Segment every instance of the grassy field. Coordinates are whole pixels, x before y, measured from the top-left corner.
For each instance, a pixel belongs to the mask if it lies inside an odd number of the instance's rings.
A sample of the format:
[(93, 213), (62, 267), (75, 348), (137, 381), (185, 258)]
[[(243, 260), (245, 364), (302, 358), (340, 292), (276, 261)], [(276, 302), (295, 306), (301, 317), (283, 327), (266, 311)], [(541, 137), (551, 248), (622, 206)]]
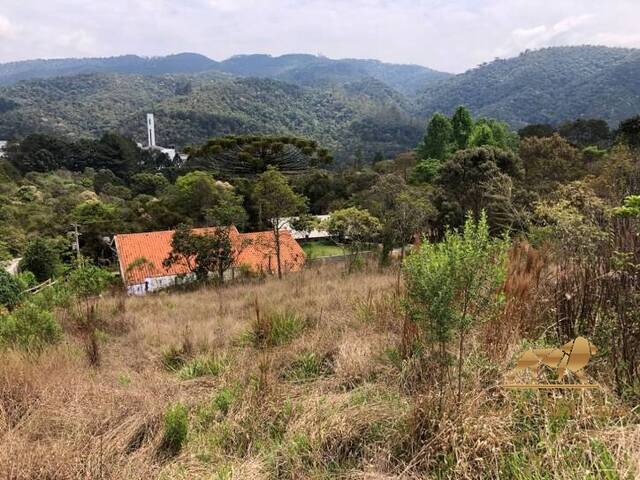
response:
[(375, 268), (346, 277), (338, 265), (262, 282), (184, 293), (167, 293), (127, 300), (124, 306), (116, 299), (103, 299), (99, 307), (101, 321), (98, 335), (99, 365), (90, 367), (85, 352), (85, 339), (74, 330), (62, 311), (59, 316), (66, 330), (64, 343), (39, 352), (4, 351), (0, 355), (0, 471), (6, 479), (286, 479), (495, 478), (522, 479), (633, 478), (640, 463), (640, 432), (629, 410), (605, 390), (559, 393), (506, 392), (496, 387), (519, 345), (492, 356), (486, 346), (500, 341), (485, 327), (470, 335), (462, 401), (449, 400), (439, 409), (428, 362), (406, 355), (407, 336), (393, 271), (378, 272)]
[(307, 257), (311, 259), (315, 258), (333, 256), (339, 256), (344, 255), (343, 249), (332, 242), (328, 240), (311, 240), (300, 244), (301, 245)]

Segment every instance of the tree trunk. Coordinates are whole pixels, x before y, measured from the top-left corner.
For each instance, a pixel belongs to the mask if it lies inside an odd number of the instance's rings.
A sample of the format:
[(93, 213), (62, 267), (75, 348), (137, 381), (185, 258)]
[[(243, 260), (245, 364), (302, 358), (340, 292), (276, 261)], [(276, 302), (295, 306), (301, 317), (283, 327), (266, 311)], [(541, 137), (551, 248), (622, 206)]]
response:
[(276, 253), (277, 267), (278, 279), (282, 279), (281, 259), (280, 238), (280, 234), (278, 226), (279, 221), (274, 224), (274, 231), (275, 247)]
[(457, 401), (459, 405), (461, 398), (462, 376), (463, 354), (464, 328), (463, 327), (460, 331), (459, 348), (458, 356), (459, 354), (458, 363), (458, 380), (457, 397)]

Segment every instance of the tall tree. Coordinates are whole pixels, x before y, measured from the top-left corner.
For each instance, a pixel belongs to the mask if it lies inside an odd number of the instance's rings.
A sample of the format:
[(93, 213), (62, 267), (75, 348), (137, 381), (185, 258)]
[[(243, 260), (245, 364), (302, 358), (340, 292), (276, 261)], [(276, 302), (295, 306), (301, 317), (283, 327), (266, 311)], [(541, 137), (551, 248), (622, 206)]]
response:
[(163, 262), (164, 267), (169, 267), (175, 264), (180, 264), (186, 267), (190, 272), (194, 273), (199, 281), (206, 281), (210, 274), (215, 274), (219, 283), (224, 282), (224, 274), (233, 264), (244, 246), (235, 245), (231, 236), (231, 231), (229, 227), (218, 227), (205, 234), (194, 233), (188, 225), (182, 224), (176, 229), (171, 242), (172, 251)]
[(456, 110), (452, 118), (453, 138), (456, 145), (457, 149), (463, 149), (467, 147), (469, 142), (469, 138), (473, 129), (473, 120), (471, 115), (467, 108), (463, 106), (459, 106)]
[(451, 144), (453, 133), (451, 122), (448, 117), (440, 113), (435, 113), (431, 118), (428, 124), (426, 133), (423, 141), (418, 148), (418, 152), (423, 159), (434, 158), (432, 159), (444, 160), (449, 150)]
[(622, 121), (619, 126), (617, 132), (617, 139), (623, 143), (627, 144), (630, 148), (635, 149), (640, 148), (640, 115)]
[(212, 222), (216, 224), (245, 223), (246, 215), (242, 206), (242, 198), (235, 193), (234, 189), (230, 184), (216, 180), (209, 172), (194, 171), (182, 176), (177, 179), (174, 187), (167, 191), (166, 200), (170, 207), (181, 214), (183, 218), (190, 218), (197, 226)]
[(327, 149), (321, 147), (314, 141), (301, 138), (284, 136), (276, 137), (251, 135), (253, 136), (228, 136), (212, 139), (201, 147), (192, 151), (186, 166), (193, 168), (201, 167), (212, 168), (226, 175), (256, 175), (264, 172), (271, 166), (278, 168), (281, 172), (290, 173), (304, 171), (311, 167), (328, 165), (333, 160)]
[(294, 192), (288, 183), (286, 177), (273, 167), (269, 167), (266, 171), (259, 175), (253, 191), (253, 198), (260, 217), (269, 222), (273, 231), (275, 252), (276, 252), (278, 278), (282, 278), (281, 252), (281, 246), (280, 231), (289, 216), (290, 217), (300, 213), (306, 209), (306, 198)]
[(499, 218), (494, 213), (500, 212), (500, 216), (515, 214), (514, 205), (513, 180), (521, 180), (523, 173), (520, 159), (514, 153), (494, 148), (481, 147), (459, 151), (450, 157), (442, 166), (439, 172), (437, 184), (440, 188), (440, 193), (436, 200), (441, 217), (440, 225), (455, 227), (462, 225), (466, 212), (471, 211), (477, 218), (483, 209), (487, 210), (492, 227), (509, 226), (513, 218)]

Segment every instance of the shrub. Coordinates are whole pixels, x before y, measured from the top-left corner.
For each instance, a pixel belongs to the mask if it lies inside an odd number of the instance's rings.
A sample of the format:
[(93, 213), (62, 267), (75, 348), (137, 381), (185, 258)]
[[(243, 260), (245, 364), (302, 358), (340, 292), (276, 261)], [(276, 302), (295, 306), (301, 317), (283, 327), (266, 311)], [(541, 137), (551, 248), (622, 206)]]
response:
[(292, 340), (302, 333), (306, 326), (306, 322), (296, 314), (290, 311), (279, 312), (263, 315), (257, 310), (255, 319), (250, 330), (247, 334), (249, 340), (255, 347), (270, 347), (284, 344)]
[(0, 344), (23, 347), (39, 347), (45, 344), (54, 343), (60, 340), (62, 334), (62, 330), (60, 326), (55, 320), (52, 314), (36, 305), (31, 303), (26, 303), (8, 315), (0, 317)]
[(186, 407), (181, 403), (171, 404), (165, 413), (164, 420), (164, 431), (162, 445), (165, 450), (172, 454), (178, 453), (182, 447), (186, 439), (188, 431), (188, 412)]
[(312, 352), (308, 352), (303, 354), (296, 359), (292, 363), (283, 376), (290, 381), (307, 381), (325, 375), (330, 374), (332, 369), (330, 359), (321, 357)]
[(112, 280), (112, 275), (107, 271), (89, 263), (83, 263), (69, 273), (66, 279), (67, 284), (73, 294), (81, 298), (86, 299), (100, 295)]
[(23, 257), (19, 265), (20, 270), (32, 272), (38, 281), (42, 282), (55, 276), (60, 273), (61, 265), (60, 253), (52, 241), (42, 238), (36, 238), (29, 242), (27, 246)]
[(235, 397), (235, 394), (233, 390), (227, 387), (226, 387), (218, 391), (213, 400), (213, 403), (217, 410), (218, 410), (225, 415), (229, 412), (232, 403)]
[(178, 372), (178, 377), (182, 380), (192, 379), (204, 376), (216, 376), (224, 369), (224, 364), (221, 359), (213, 357), (196, 357), (182, 366)]
[(1, 305), (10, 310), (17, 306), (21, 299), (22, 293), (21, 286), (19, 280), (4, 270), (0, 269), (0, 305)]
[(161, 360), (163, 365), (166, 370), (173, 371), (178, 371), (186, 363), (184, 351), (174, 346), (170, 346), (167, 350), (163, 351)]
[(465, 335), (474, 322), (478, 322), (486, 311), (501, 301), (497, 294), (505, 276), (507, 242), (502, 240), (490, 238), (486, 215), (483, 211), (477, 223), (470, 214), (466, 220), (463, 232), (448, 231), (443, 241), (437, 244), (425, 243), (405, 261), (405, 274), (407, 281), (407, 313), (421, 330), (439, 364), (441, 395), (450, 361), (449, 354), (449, 345), (454, 335), (458, 335), (458, 399), (461, 393)]

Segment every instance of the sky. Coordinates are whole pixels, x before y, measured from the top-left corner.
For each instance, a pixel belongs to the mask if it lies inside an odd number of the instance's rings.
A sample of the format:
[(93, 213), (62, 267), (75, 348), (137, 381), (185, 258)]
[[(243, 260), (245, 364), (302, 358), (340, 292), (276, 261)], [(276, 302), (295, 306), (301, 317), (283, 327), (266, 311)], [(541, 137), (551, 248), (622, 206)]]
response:
[(524, 50), (550, 46), (591, 44), (640, 48), (640, 0), (280, 0), (0, 0), (0, 63), (36, 58), (111, 56), (130, 53), (151, 56), (182, 52), (197, 52), (218, 60), (245, 53), (303, 53), (320, 54), (333, 58), (373, 58), (388, 62), (418, 64), (439, 70), (457, 73), (497, 57), (508, 58)]

